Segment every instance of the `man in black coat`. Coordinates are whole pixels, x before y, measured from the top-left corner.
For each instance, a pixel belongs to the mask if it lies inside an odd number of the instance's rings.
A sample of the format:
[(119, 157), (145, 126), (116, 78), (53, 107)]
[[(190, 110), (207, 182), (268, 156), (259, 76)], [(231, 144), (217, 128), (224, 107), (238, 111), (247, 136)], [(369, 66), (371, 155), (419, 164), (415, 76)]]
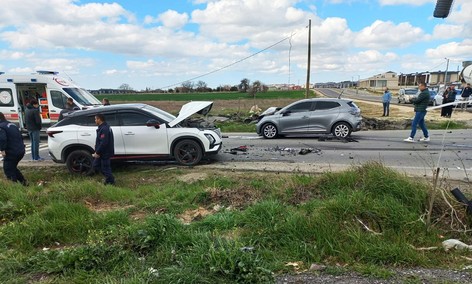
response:
[(26, 180), (18, 168), (17, 169), (18, 164), (25, 155), (25, 147), (21, 133), (16, 125), (6, 120), (4, 114), (0, 111), (0, 148), (1, 154), (3, 158), (3, 167), (5, 175), (8, 179), (14, 182), (18, 182), (26, 186), (27, 182)]
[(39, 156), (40, 132), (42, 126), (42, 122), (40, 113), (39, 108), (39, 104), (37, 100), (32, 100), (27, 106), (25, 114), (25, 122), (29, 137), (30, 137), (31, 145), (32, 161), (40, 161), (44, 159)]
[(113, 175), (112, 175), (110, 159), (114, 154), (114, 138), (112, 130), (106, 122), (103, 114), (96, 114), (95, 117), (95, 122), (98, 126), (95, 147), (95, 153), (92, 155), (94, 158), (93, 166), (96, 171), (100, 170), (105, 177), (104, 185), (115, 185), (115, 180)]

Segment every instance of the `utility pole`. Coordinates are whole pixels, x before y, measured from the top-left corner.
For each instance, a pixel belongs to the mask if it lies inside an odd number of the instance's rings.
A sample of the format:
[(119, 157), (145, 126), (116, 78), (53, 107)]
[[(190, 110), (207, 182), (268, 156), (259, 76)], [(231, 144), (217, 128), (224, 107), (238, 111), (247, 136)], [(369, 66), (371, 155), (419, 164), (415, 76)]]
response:
[(309, 94), (310, 88), (310, 80), (311, 54), (311, 19), (309, 19), (309, 23), (308, 27), (309, 31), (308, 32), (308, 55), (307, 70), (306, 89), (305, 99), (306, 97), (307, 99)]
[(444, 84), (446, 88), (447, 82), (447, 75), (448, 71), (449, 59), (447, 58), (445, 58), (447, 62), (445, 73)]
[(358, 92), (360, 85), (359, 87), (360, 79), (360, 75), (356, 75), (358, 76), (358, 78), (356, 86), (356, 94), (358, 94)]

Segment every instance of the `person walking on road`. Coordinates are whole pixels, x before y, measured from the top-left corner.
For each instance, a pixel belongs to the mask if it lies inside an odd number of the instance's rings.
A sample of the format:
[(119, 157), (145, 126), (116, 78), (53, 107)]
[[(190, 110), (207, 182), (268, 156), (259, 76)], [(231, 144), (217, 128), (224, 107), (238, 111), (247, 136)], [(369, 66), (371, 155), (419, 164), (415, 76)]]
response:
[(14, 182), (18, 182), (26, 186), (27, 182), (20, 170), (17, 168), (18, 164), (25, 155), (25, 147), (21, 133), (17, 126), (13, 123), (7, 121), (3, 113), (0, 111), (0, 148), (1, 154), (3, 158), (3, 168), (6, 178)]
[(115, 185), (115, 180), (113, 174), (112, 174), (110, 158), (114, 155), (114, 138), (112, 130), (106, 122), (103, 114), (95, 114), (95, 122), (98, 126), (95, 147), (95, 151), (92, 156), (94, 157), (93, 167), (96, 171), (100, 171), (105, 177), (104, 185)]
[(472, 89), (469, 82), (463, 90), (461, 96), (461, 101), (463, 101), (463, 103), (461, 105), (461, 109), (462, 111), (467, 110), (467, 107), (469, 99), (472, 94)]
[(40, 161), (45, 160), (39, 156), (40, 132), (42, 125), (41, 117), (39, 109), (39, 104), (37, 100), (33, 99), (27, 106), (25, 114), (25, 122), (28, 133), (30, 139), (31, 145), (32, 161)]
[(386, 87), (385, 86), (383, 97), (382, 95), (383, 111), (383, 115), (381, 116), (389, 116), (389, 107), (392, 96), (388, 88)]
[(415, 142), (414, 138), (417, 130), (417, 126), (419, 125), (423, 132), (423, 138), (420, 139), (420, 141), (425, 142), (431, 141), (429, 135), (425, 122), (425, 117), (427, 112), (426, 109), (428, 106), (430, 99), (430, 94), (428, 89), (425, 83), (420, 83), (419, 86), (420, 93), (417, 97), (412, 99), (414, 107), (415, 114), (414, 118), (412, 122), (412, 127), (410, 135), (408, 138), (404, 139), (405, 142)]

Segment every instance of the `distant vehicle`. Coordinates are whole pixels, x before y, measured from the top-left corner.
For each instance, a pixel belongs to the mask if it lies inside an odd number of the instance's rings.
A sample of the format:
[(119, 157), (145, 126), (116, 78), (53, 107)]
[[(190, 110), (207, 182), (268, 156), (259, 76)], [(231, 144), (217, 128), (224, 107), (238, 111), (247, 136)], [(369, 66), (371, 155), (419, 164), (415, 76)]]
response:
[(45, 128), (57, 122), (59, 118), (61, 110), (66, 108), (66, 103), (68, 98), (72, 98), (76, 108), (85, 109), (100, 106), (102, 103), (86, 90), (78, 86), (70, 80), (60, 76), (54, 71), (37, 71), (36, 73), (25, 75), (13, 75), (0, 72), (0, 111), (5, 115), (6, 119), (17, 124), (22, 131), (26, 131), (25, 126), (25, 108), (30, 101), (35, 100), (39, 102), (42, 124)]
[(214, 103), (196, 101), (185, 104), (177, 117), (155, 107), (144, 104), (120, 104), (75, 111), (51, 127), (47, 129), (49, 154), (56, 163), (65, 163), (71, 173), (88, 174), (93, 171), (92, 165), (97, 126), (94, 121), (94, 117), (98, 112), (104, 115), (114, 134), (115, 155), (110, 159), (115, 160), (159, 160), (173, 158), (180, 164), (190, 166), (197, 164), (205, 156), (218, 153), (222, 146), (221, 132), (218, 128), (192, 127), (184, 127), (185, 120), (195, 113), (206, 115)]
[(419, 89), (417, 88), (403, 88), (399, 90), (398, 97), (398, 101), (399, 105), (401, 103), (407, 104), (405, 103), (412, 103), (411, 99), (419, 94)]
[(357, 106), (352, 100), (331, 98), (316, 98), (314, 99), (306, 99), (295, 102), (279, 110), (276, 108), (272, 108), (273, 113), (267, 112), (259, 121), (256, 126), (257, 134), (262, 136), (267, 139), (272, 139), (277, 137), (289, 135), (312, 134), (327, 134), (331, 133), (337, 137), (344, 138), (349, 136), (351, 132), (360, 130), (362, 121), (361, 112)]

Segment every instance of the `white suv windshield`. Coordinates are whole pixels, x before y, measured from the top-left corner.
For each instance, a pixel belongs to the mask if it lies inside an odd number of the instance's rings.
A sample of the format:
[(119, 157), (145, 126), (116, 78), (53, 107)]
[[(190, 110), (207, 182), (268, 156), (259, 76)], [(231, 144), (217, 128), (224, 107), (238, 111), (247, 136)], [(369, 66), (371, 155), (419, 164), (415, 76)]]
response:
[(70, 95), (73, 99), (81, 105), (87, 106), (94, 105), (101, 105), (100, 101), (88, 92), (86, 90), (77, 88), (63, 88), (66, 93)]
[(147, 105), (143, 107), (143, 111), (144, 110), (153, 114), (163, 119), (167, 122), (170, 122), (177, 118), (171, 114), (157, 108), (149, 105)]

